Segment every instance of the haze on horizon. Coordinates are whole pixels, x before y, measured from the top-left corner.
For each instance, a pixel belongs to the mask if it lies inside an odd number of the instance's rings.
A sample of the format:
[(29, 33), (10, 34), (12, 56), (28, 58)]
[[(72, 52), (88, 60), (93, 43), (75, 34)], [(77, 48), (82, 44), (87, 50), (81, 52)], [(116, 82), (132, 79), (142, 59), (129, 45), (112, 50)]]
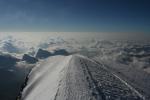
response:
[(125, 33), (117, 32), (119, 33), (115, 32), (0, 32), (0, 40), (2, 40), (9, 37), (12, 38), (22, 40), (22, 41), (38, 43), (44, 40), (46, 40), (50, 38), (60, 38), (58, 37), (65, 39), (75, 39), (80, 41), (81, 39), (81, 41), (88, 40), (98, 39), (103, 40), (138, 40), (142, 41), (140, 40), (148, 41), (150, 40), (150, 36), (148, 34), (134, 33)]

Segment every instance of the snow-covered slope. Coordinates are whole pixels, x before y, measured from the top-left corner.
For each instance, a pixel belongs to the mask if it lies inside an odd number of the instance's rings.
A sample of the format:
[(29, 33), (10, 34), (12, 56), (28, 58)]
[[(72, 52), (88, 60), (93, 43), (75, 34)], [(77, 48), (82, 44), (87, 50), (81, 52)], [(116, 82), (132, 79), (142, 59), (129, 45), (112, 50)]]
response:
[(102, 65), (97, 63), (92, 60), (82, 56), (78, 55), (71, 55), (69, 56), (54, 56), (47, 59), (37, 66), (32, 70), (28, 77), (29, 77), (27, 84), (27, 85), (22, 92), (21, 100), (143, 100), (144, 98), (141, 94), (124, 81), (122, 80), (118, 77), (110, 72)]
[(23, 92), (22, 99), (25, 100), (54, 100), (58, 87), (60, 79), (61, 79), (61, 74), (63, 74), (63, 69), (68, 66), (67, 65), (69, 61), (71, 58), (71, 56), (66, 57), (62, 56), (55, 56), (57, 57), (53, 57), (49, 58), (40, 65), (39, 65), (32, 70), (29, 76), (28, 84), (27, 85)]

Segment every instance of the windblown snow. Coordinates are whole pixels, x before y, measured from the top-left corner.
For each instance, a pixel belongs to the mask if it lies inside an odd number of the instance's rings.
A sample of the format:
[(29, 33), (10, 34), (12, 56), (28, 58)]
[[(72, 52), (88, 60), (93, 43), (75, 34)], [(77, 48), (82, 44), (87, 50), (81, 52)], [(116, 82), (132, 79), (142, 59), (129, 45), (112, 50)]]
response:
[(144, 100), (144, 97), (127, 83), (119, 78), (115, 75), (110, 72), (101, 64), (99, 64), (92, 60), (83, 56), (79, 55), (72, 55), (68, 56), (55, 56), (48, 58), (45, 60), (40, 64), (33, 68), (28, 77), (29, 78), (26, 86), (22, 92), (21, 100)]

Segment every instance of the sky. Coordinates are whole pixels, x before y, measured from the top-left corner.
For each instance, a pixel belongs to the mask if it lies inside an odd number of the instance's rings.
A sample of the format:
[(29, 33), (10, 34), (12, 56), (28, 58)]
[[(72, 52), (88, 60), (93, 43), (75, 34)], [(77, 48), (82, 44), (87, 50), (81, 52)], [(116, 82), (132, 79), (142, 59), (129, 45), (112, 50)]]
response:
[(137, 33), (135, 32), (150, 34), (150, 1), (148, 0), (0, 0), (0, 31), (3, 32), (58, 32), (130, 32)]

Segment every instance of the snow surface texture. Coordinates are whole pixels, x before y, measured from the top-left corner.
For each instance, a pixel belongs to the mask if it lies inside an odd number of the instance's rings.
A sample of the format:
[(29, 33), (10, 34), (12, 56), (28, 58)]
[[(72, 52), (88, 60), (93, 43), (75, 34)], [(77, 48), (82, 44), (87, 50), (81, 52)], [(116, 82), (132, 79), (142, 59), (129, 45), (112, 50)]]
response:
[(146, 98), (150, 99), (150, 60), (150, 46), (149, 42), (145, 42), (127, 41), (104, 41), (100, 41), (96, 44), (95, 44), (92, 46), (91, 47), (99, 49), (99, 54), (92, 59), (94, 59), (99, 62), (104, 64), (110, 70), (114, 72), (118, 75), (123, 79), (127, 81), (135, 88), (143, 94)]
[(123, 81), (122, 81), (117, 77), (104, 68), (102, 65), (95, 62), (94, 61), (79, 55), (72, 55), (70, 56), (57, 56), (51, 57), (42, 62), (43, 63), (39, 65), (34, 68), (33, 69), (29, 75), (29, 79), (26, 86), (23, 91), (21, 100), (142, 100), (145, 98), (129, 85)]

